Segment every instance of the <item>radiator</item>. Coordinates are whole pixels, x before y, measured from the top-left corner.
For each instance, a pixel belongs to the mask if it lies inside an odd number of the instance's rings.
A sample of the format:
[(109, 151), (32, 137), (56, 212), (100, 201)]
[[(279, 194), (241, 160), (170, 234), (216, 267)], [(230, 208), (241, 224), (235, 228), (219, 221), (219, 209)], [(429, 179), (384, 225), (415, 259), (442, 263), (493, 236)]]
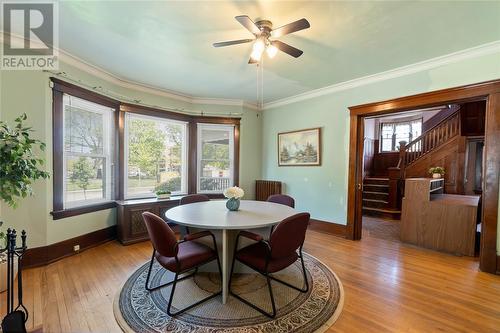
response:
[(275, 194), (281, 194), (282, 192), (282, 183), (279, 181), (257, 180), (256, 181), (256, 200), (261, 201), (266, 201), (269, 196)]

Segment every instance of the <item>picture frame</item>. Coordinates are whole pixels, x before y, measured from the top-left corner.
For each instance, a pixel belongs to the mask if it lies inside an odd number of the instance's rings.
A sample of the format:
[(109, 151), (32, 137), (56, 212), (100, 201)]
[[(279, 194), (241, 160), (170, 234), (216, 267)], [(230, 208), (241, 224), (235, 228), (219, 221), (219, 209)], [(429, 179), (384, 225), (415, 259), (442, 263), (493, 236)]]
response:
[(316, 128), (311, 128), (278, 133), (278, 166), (321, 166), (321, 127)]

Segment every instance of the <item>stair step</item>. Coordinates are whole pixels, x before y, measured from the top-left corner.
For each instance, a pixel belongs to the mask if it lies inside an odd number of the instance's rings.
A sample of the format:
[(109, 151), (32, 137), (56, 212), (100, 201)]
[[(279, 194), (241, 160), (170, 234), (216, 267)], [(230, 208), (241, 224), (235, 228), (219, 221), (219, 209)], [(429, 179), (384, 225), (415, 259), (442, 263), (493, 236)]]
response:
[(379, 208), (367, 207), (363, 206), (363, 210), (372, 211), (380, 212), (385, 213), (399, 214), (402, 212), (399, 210), (394, 210)]
[(389, 188), (388, 185), (380, 185), (368, 184), (364, 184), (363, 186), (363, 190), (367, 192), (373, 192), (384, 193), (388, 193)]
[(387, 201), (375, 199), (367, 199), (363, 198), (363, 201), (371, 202), (375, 202), (387, 204), (389, 202)]
[(363, 199), (371, 199), (387, 201), (388, 197), (388, 193), (382, 192), (364, 191), (363, 192), (363, 196), (362, 194)]
[(372, 180), (387, 181), (389, 180), (389, 178), (377, 177), (366, 177), (363, 179), (368, 180)]
[(372, 208), (385, 209), (387, 206), (388, 202), (383, 200), (369, 199), (363, 199), (363, 206), (365, 207)]
[(385, 178), (364, 178), (363, 183), (363, 184), (368, 185), (387, 185), (389, 181), (389, 179)]

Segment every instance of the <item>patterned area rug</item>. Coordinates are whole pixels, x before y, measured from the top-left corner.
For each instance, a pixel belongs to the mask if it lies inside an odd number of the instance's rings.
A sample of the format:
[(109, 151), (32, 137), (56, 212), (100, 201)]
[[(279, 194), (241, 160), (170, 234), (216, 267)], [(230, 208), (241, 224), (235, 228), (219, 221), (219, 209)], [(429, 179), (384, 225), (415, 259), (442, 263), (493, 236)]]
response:
[[(276, 318), (270, 319), (229, 295), (227, 304), (223, 305), (220, 296), (198, 306), (174, 318), (167, 315), (166, 310), (170, 293), (170, 286), (151, 292), (146, 291), (144, 287), (147, 272), (148, 262), (130, 276), (115, 299), (114, 310), (116, 320), (124, 332), (232, 332), (301, 332), (305, 333), (326, 331), (339, 316), (343, 305), (343, 289), (340, 280), (330, 269), (314, 257), (304, 253), (304, 257), (310, 285), (309, 292), (301, 293), (276, 282), (271, 282), (278, 311)], [(177, 285), (173, 303), (173, 311), (190, 304), (220, 289), (220, 282), (217, 274), (200, 272), (195, 277), (184, 280)], [(260, 274), (242, 273), (233, 278), (232, 291), (270, 311), (271, 307), (265, 279)], [(293, 265), (274, 275), (292, 284), (302, 287), (302, 278), (300, 260)], [(173, 275), (155, 264), (153, 274), (152, 285), (172, 280)]]

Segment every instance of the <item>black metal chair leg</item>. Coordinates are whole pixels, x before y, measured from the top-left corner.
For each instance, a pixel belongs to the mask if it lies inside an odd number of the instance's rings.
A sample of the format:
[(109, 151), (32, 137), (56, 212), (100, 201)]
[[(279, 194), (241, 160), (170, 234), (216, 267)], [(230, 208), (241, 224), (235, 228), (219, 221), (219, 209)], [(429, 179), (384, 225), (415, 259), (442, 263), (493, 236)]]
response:
[(309, 288), (309, 284), (307, 279), (307, 275), (304, 262), (302, 256), (301, 257), (300, 255), (303, 274), (305, 288), (299, 288), (288, 283), (273, 276), (270, 276), (270, 280), (271, 279), (282, 284), (287, 286), (293, 289), (303, 293), (308, 292)]
[[(220, 291), (209, 296), (195, 303), (190, 305), (183, 309), (179, 310), (174, 313), (170, 311), (171, 307), (177, 282), (182, 280), (185, 278), (178, 279), (178, 275), (176, 272), (174, 280), (172, 282), (173, 284), (171, 292), (169, 299), (167, 310), (167, 314), (172, 317), (178, 315), (199, 305), (217, 296), (222, 294), (222, 284), (221, 286), (221, 290)], [(217, 256), (218, 268), (219, 266), (219, 272), (222, 279), (222, 273), (220, 263), (218, 258)], [(194, 275), (197, 271), (197, 267), (195, 273), (194, 273), (189, 276)]]
[[(150, 291), (150, 292), (167, 286), (171, 285), (175, 280), (168, 282), (164, 284), (153, 287), (149, 286), (149, 281), (150, 279), (155, 258), (154, 256), (155, 252), (155, 250), (153, 250), (153, 254), (150, 263), (146, 280), (145, 285), (146, 290)], [(198, 268), (196, 267), (194, 272), (190, 274), (184, 276), (176, 281), (180, 281), (188, 278), (194, 276), (197, 272)], [(177, 275), (176, 278), (177, 280)]]

